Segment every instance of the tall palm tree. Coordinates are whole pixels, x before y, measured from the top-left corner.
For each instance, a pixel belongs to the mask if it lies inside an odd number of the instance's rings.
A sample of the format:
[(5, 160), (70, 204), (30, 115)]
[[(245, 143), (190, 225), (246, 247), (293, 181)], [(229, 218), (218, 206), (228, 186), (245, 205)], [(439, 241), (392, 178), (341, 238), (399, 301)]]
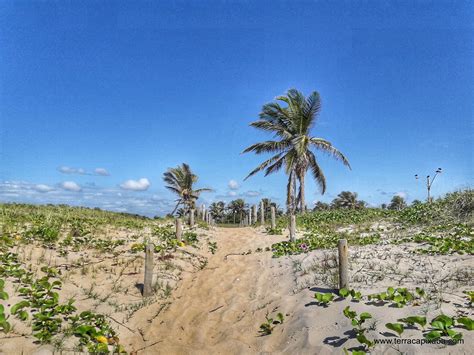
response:
[[(318, 92), (313, 92), (306, 98), (299, 90), (291, 89), (285, 95), (275, 98), (287, 105), (283, 107), (277, 102), (268, 103), (264, 105), (257, 121), (250, 123), (251, 126), (261, 130), (273, 133), (276, 139), (253, 144), (242, 152), (253, 152), (257, 154), (266, 153), (274, 153), (275, 155), (265, 161), (248, 174), (246, 179), (260, 171), (265, 171), (265, 176), (280, 170), (283, 166), (288, 177), (287, 192), (287, 207), (293, 213), (299, 203), (301, 212), (305, 210), (305, 175), (309, 169), (314, 179), (319, 186), (323, 195), (326, 189), (326, 179), (312, 149), (318, 149), (330, 155), (339, 160), (350, 169), (350, 165), (346, 157), (329, 142), (324, 139), (311, 136), (311, 130), (316, 121), (321, 109), (321, 102)], [(299, 189), (296, 195), (297, 183), (299, 181)]]
[(198, 180), (198, 176), (192, 172), (188, 164), (183, 163), (175, 168), (170, 168), (163, 174), (163, 178), (166, 184), (167, 182), (166, 188), (175, 193), (178, 197), (176, 201), (177, 203), (172, 213), (173, 215), (177, 209), (181, 204), (184, 208), (186, 213), (192, 208), (194, 208), (195, 202), (199, 197), (202, 192), (213, 191), (208, 188), (194, 189), (194, 185)]

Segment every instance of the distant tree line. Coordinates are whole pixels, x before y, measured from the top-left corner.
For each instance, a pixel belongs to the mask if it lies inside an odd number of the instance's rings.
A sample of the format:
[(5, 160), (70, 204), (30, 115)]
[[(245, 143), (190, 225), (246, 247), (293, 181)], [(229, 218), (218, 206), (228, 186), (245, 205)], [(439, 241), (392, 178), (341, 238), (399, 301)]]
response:
[[(245, 199), (238, 198), (240, 199), (233, 200), (226, 204), (224, 201), (213, 202), (209, 207), (209, 212), (216, 223), (233, 224), (237, 224), (244, 220), (246, 215), (253, 204), (245, 202)], [(271, 211), (271, 206), (275, 207), (277, 217), (284, 214), (283, 210), (274, 202), (267, 198), (262, 199), (264, 207), (264, 211), (266, 218), (269, 218)], [(260, 203), (257, 204), (257, 213), (259, 219), (260, 217)]]
[[(316, 211), (332, 209), (359, 209), (367, 207), (367, 202), (358, 199), (358, 194), (354, 192), (346, 191), (342, 191), (331, 203), (327, 203), (319, 201), (315, 203), (313, 210)], [(395, 195), (392, 199), (389, 204), (382, 204), (380, 208), (384, 209), (397, 210), (401, 210), (408, 206), (403, 196)], [(412, 204), (415, 205), (422, 202), (418, 200), (414, 200)]]

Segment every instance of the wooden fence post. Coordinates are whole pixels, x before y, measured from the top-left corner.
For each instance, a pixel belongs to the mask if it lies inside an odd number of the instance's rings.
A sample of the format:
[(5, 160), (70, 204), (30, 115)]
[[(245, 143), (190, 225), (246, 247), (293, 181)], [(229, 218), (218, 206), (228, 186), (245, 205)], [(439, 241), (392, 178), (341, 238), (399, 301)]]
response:
[(194, 226), (195, 218), (195, 209), (191, 209), (190, 212), (190, 218), (189, 223), (192, 228)]
[(205, 206), (204, 204), (203, 204), (202, 203), (201, 210), (201, 217), (204, 222), (206, 218), (205, 213), (206, 215)]
[(339, 265), (339, 287), (340, 289), (344, 288), (348, 288), (349, 284), (348, 280), (349, 276), (348, 265), (348, 247), (347, 240), (345, 239), (341, 239), (338, 243)]
[(252, 208), (250, 208), (248, 214), (249, 225), (252, 225)]
[(145, 267), (144, 278), (143, 293), (143, 297), (150, 297), (153, 293), (152, 280), (153, 282), (153, 258), (154, 248), (153, 244), (149, 242), (146, 246), (145, 251)]
[(265, 215), (264, 204), (263, 199), (260, 203), (260, 213), (261, 211), (260, 221), (261, 225), (264, 225), (265, 223)]
[(274, 229), (276, 228), (276, 221), (275, 210), (275, 206), (271, 206), (271, 228)]
[(296, 239), (296, 216), (293, 214), (291, 214), (290, 217), (289, 229), (290, 235), (290, 241), (294, 242)]
[(254, 205), (253, 208), (253, 215), (254, 213), (253, 218), (254, 216), (253, 220), (253, 224), (254, 222), (256, 225), (257, 221), (257, 205)]
[(180, 218), (176, 218), (175, 221), (175, 225), (176, 229), (175, 233), (176, 235), (176, 239), (181, 242), (182, 240), (182, 230), (183, 232), (182, 222)]

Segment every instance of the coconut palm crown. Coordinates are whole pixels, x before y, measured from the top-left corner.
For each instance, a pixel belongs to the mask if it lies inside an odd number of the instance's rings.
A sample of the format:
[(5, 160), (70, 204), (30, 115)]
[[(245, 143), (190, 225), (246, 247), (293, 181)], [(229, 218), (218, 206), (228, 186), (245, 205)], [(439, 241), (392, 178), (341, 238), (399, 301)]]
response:
[(199, 197), (202, 192), (211, 191), (211, 189), (207, 188), (194, 189), (194, 185), (198, 180), (198, 176), (192, 172), (188, 164), (183, 163), (175, 168), (169, 168), (163, 175), (164, 182), (168, 184), (164, 187), (173, 192), (178, 196), (177, 203), (172, 213), (174, 214), (179, 205), (183, 205), (186, 211), (192, 208), (194, 208), (195, 202)]
[[(311, 136), (311, 130), (316, 121), (321, 109), (320, 94), (315, 91), (306, 97), (296, 89), (290, 89), (285, 95), (275, 98), (287, 105), (283, 107), (277, 102), (268, 103), (264, 105), (257, 121), (250, 123), (251, 126), (274, 134), (275, 139), (254, 144), (245, 149), (242, 153), (253, 152), (257, 154), (268, 153), (275, 154), (250, 172), (246, 179), (260, 171), (264, 171), (266, 176), (280, 170), (283, 166), (288, 177), (287, 194), (287, 201), (288, 209), (294, 212), (298, 203), (301, 211), (305, 211), (305, 175), (309, 169), (314, 179), (319, 186), (323, 195), (326, 189), (326, 180), (322, 170), (312, 149), (317, 149), (339, 160), (350, 169), (350, 164), (346, 157), (329, 142), (325, 139)], [(296, 197), (296, 181), (299, 181), (299, 191)]]

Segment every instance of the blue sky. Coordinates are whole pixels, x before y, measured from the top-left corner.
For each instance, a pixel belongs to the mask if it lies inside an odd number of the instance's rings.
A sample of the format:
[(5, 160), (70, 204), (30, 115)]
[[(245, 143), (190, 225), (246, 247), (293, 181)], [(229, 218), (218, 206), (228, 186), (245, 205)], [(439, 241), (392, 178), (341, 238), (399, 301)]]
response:
[(0, 3), (0, 202), (66, 203), (153, 215), (169, 212), (174, 198), (164, 188), (161, 175), (168, 168), (186, 161), (200, 177), (199, 186), (213, 187), (215, 192), (204, 195), (200, 203), (243, 197), (251, 203), (268, 196), (283, 205), (286, 179), (283, 172), (266, 178), (260, 174), (244, 182), (243, 178), (265, 157), (239, 153), (248, 145), (271, 137), (248, 126), (258, 116), (261, 106), (293, 87), (307, 94), (316, 89), (322, 97), (322, 112), (312, 135), (328, 139), (348, 157), (354, 170), (349, 171), (337, 161), (318, 155), (328, 182), (327, 194), (321, 196), (313, 182), (308, 181), (307, 202), (332, 200), (341, 190), (355, 191), (373, 206), (387, 201), (398, 192), (409, 200), (426, 198), (423, 182), (414, 180), (415, 173), (425, 176), (441, 166), (444, 172), (433, 185), (434, 196), (473, 184), (473, 108), (474, 98), (473, 3), (466, 1), (316, 1), (298, 2), (228, 1), (94, 2), (13, 1)]

